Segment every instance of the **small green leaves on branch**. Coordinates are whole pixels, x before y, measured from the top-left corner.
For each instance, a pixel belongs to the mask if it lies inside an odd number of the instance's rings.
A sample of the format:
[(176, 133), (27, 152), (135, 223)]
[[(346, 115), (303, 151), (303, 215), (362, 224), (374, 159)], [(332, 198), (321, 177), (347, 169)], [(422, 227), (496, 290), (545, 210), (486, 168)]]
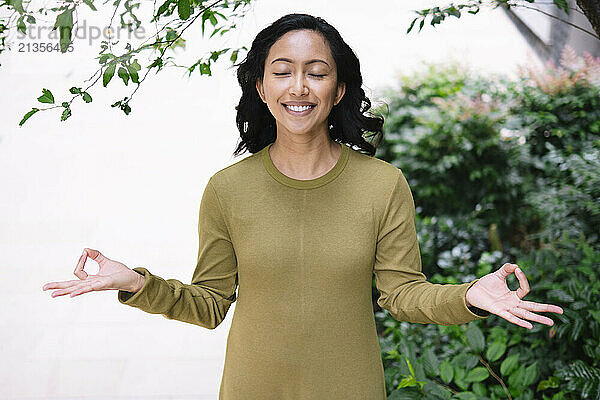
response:
[(42, 89), (43, 93), (40, 97), (37, 98), (38, 101), (42, 103), (54, 104), (54, 100), (55, 102), (53, 95), (50, 90), (49, 90), (45, 88)]
[(452, 4), (445, 8), (435, 7), (428, 9), (418, 10), (414, 11), (421, 17), (416, 17), (411, 23), (407, 31), (408, 34), (413, 28), (416, 21), (420, 18), (419, 32), (421, 31), (424, 25), (426, 18), (431, 14), (431, 20), (430, 24), (434, 26), (444, 20), (448, 16), (454, 16), (459, 19), (461, 15), (461, 9), (468, 8), (468, 13), (475, 14), (479, 12), (479, 9), (482, 2), (481, 0), (475, 0), (468, 4), (462, 4), (456, 5)]
[(131, 108), (128, 103), (130, 99), (127, 97), (126, 97), (122, 100), (120, 100), (111, 105), (111, 107), (119, 107), (127, 116), (131, 112)]
[(84, 101), (84, 102), (89, 103), (92, 101), (92, 97), (91, 96), (88, 92), (84, 91), (81, 90), (83, 89), (76, 87), (72, 87), (71, 86), (70, 91), (72, 94), (81, 95), (81, 96)]
[(64, 121), (71, 116), (71, 112), (70, 105), (68, 102), (62, 102), (62, 106), (64, 109), (61, 116), (61, 121)]

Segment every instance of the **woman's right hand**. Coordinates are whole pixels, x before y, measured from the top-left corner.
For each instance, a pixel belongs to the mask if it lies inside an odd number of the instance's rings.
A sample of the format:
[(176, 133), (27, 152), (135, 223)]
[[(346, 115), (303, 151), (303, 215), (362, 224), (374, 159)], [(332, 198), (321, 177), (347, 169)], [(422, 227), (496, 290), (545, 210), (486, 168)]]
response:
[[(101, 254), (98, 250), (84, 248), (83, 253), (79, 259), (73, 274), (80, 279), (67, 281), (51, 282), (44, 285), (42, 290), (59, 289), (51, 294), (52, 298), (68, 294), (72, 297), (85, 293), (93, 291), (110, 290), (121, 290), (131, 292), (136, 292), (141, 289), (145, 281), (145, 277), (139, 274), (125, 265), (119, 262), (110, 259)], [(99, 266), (99, 270), (97, 275), (88, 275), (84, 270), (85, 262), (88, 257), (97, 262)]]

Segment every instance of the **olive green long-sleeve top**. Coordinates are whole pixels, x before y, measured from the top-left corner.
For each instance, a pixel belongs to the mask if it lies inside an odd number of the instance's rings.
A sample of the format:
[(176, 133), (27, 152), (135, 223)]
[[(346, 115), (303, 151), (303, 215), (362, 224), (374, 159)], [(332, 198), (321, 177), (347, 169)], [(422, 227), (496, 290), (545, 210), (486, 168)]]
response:
[(236, 302), (229, 332), (219, 396), (219, 400), (302, 400), (331, 399), (382, 400), (386, 398), (383, 366), (371, 299), (373, 273), (380, 295), (377, 302), (399, 320), (421, 323), (460, 324), (487, 317), (489, 313), (476, 314), (467, 307), (465, 293), (474, 282), (443, 285), (429, 283), (421, 270), (421, 261), (414, 221), (415, 209), (410, 188), (400, 169), (384, 161), (361, 153), (344, 144), (336, 166), (317, 179), (301, 180), (290, 178), (276, 168), (268, 153), (268, 147), (216, 172), (208, 181), (200, 203), (198, 230), (199, 246), (196, 265), (190, 285), (174, 279), (164, 279), (139, 266), (133, 269), (146, 277), (144, 286), (136, 293), (118, 291), (118, 301), (150, 313), (212, 329), (222, 322), (232, 303)]

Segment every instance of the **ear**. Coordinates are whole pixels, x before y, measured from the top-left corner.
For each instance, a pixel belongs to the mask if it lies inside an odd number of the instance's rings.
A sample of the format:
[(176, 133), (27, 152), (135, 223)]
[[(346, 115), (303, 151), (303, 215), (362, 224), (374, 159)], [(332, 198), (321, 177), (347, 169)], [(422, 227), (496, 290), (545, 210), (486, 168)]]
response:
[(340, 102), (342, 98), (345, 93), (345, 90), (346, 86), (345, 82), (341, 82), (338, 84), (336, 98), (334, 102), (334, 105), (336, 105)]
[(257, 78), (256, 83), (256, 88), (259, 95), (259, 96), (264, 103), (266, 103), (263, 90), (263, 85), (261, 80)]

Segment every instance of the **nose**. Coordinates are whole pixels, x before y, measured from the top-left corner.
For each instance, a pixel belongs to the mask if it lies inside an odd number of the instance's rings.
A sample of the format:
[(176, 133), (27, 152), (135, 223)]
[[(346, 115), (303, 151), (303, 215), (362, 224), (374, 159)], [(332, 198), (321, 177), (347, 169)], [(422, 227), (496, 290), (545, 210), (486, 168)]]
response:
[(304, 74), (300, 73), (298, 73), (292, 81), (290, 88), (290, 94), (295, 94), (293, 95), (301, 96), (307, 94), (308, 94), (308, 88), (306, 85)]

